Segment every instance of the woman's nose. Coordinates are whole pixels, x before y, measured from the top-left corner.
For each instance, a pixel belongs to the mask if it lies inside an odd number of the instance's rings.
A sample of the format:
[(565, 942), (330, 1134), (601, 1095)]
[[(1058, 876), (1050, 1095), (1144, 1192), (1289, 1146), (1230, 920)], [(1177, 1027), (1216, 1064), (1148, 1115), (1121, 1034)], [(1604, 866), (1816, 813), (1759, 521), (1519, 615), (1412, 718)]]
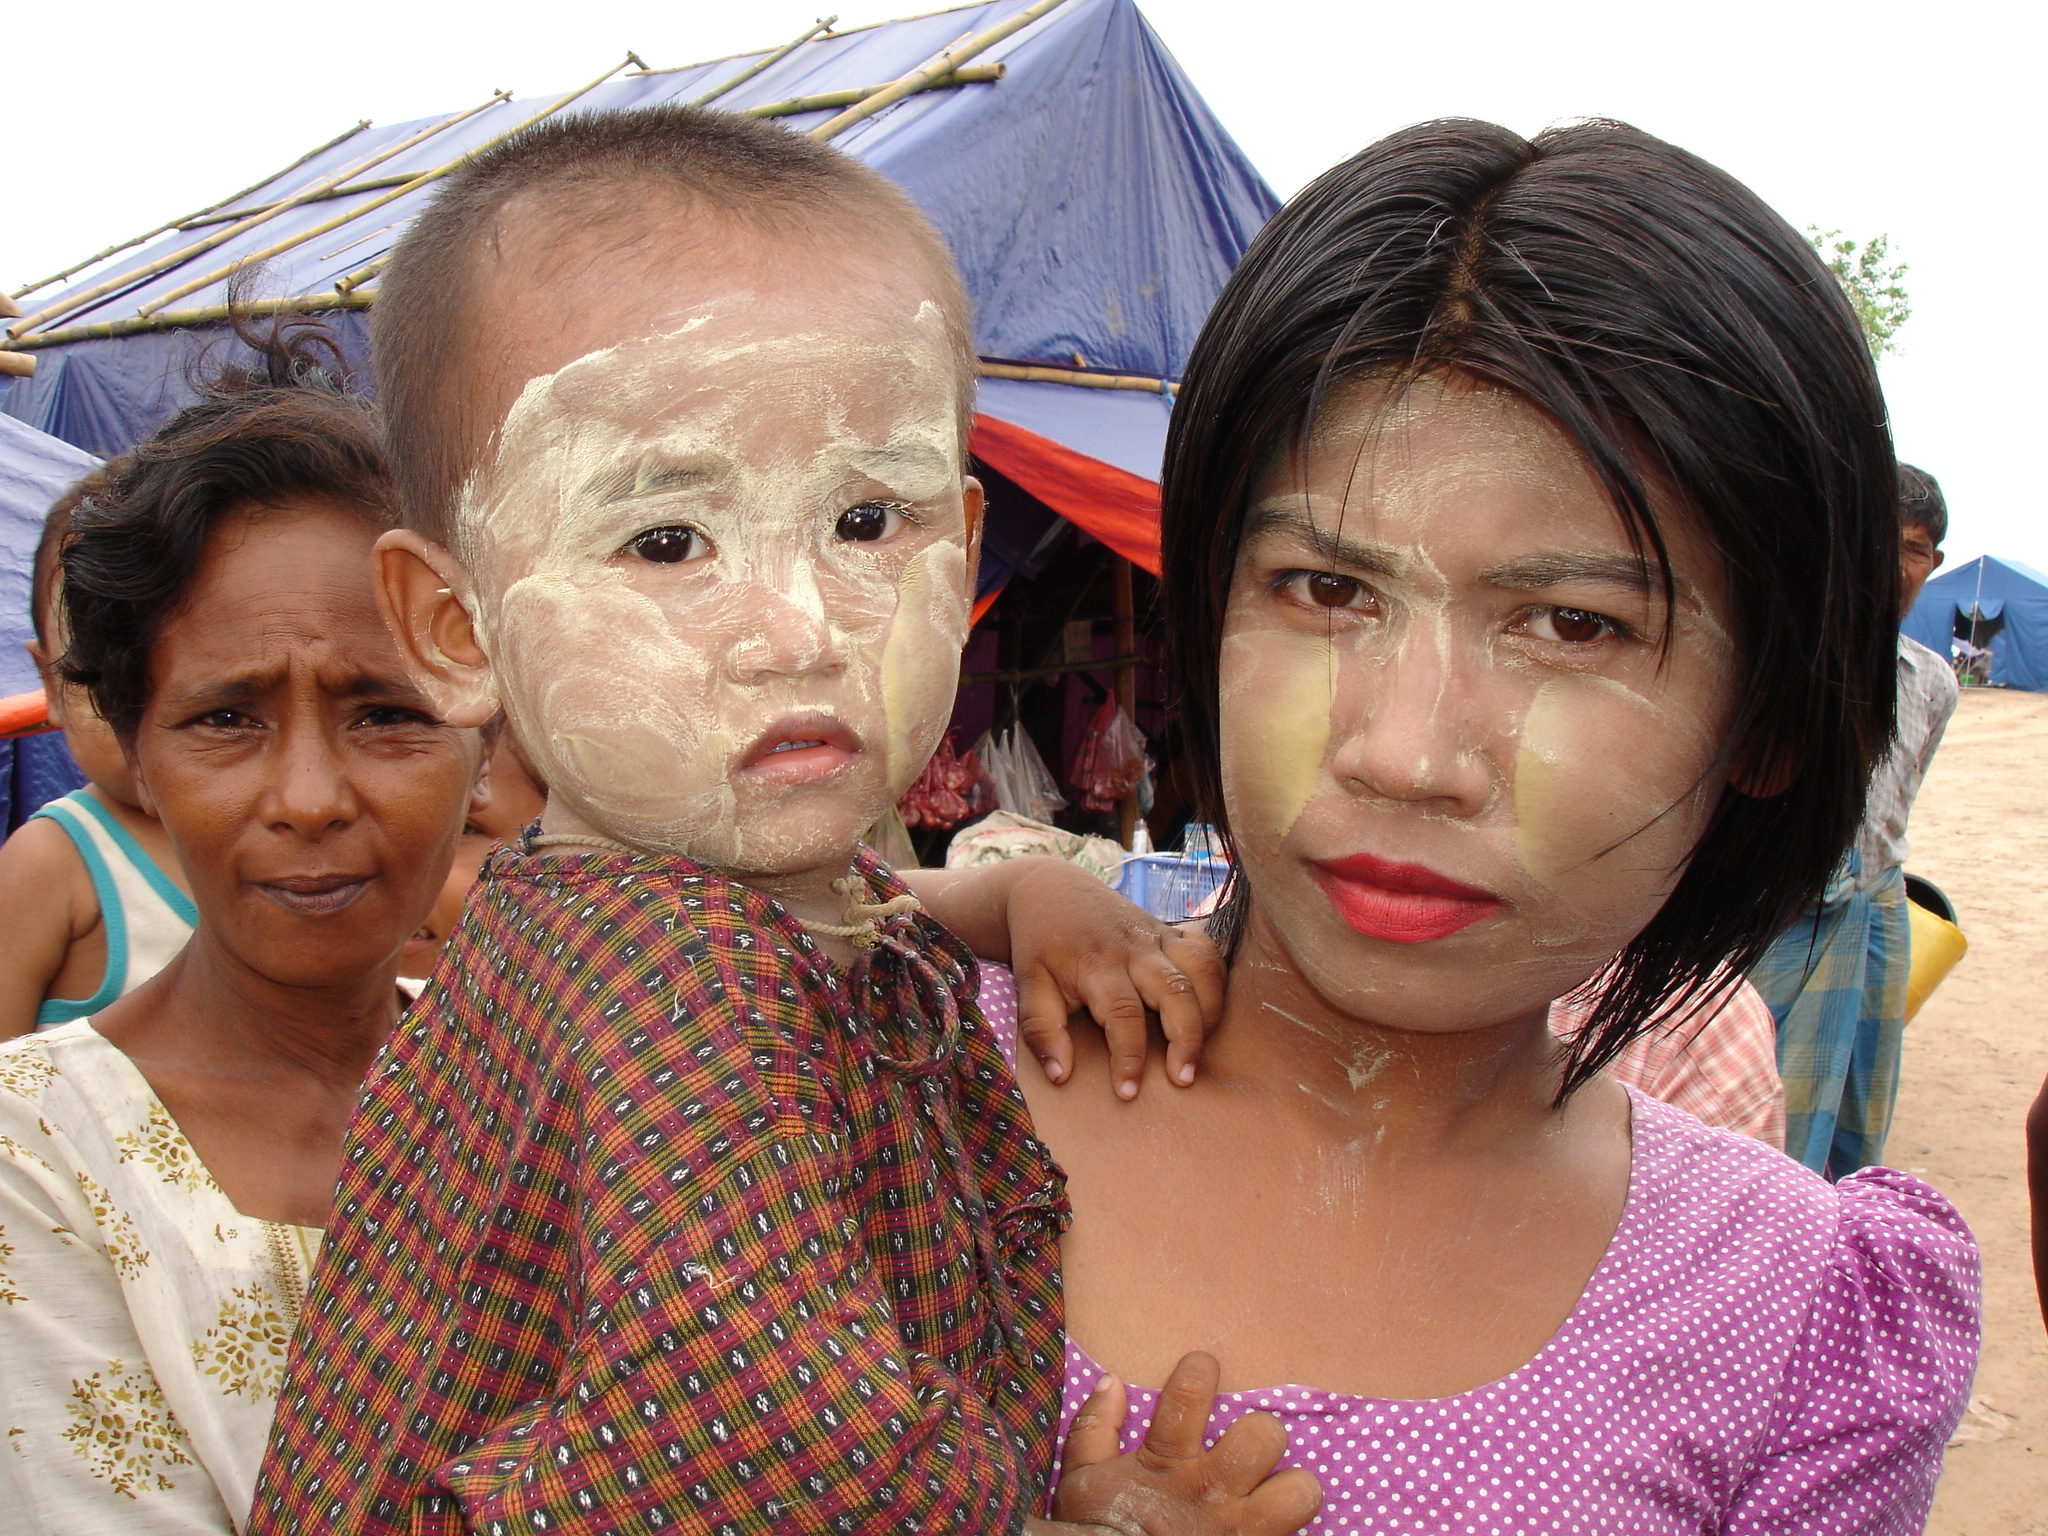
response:
[(275, 827), (288, 827), (306, 840), (316, 840), (355, 821), (360, 813), (360, 804), (348, 776), (341, 748), (328, 731), (309, 725), (288, 724), (282, 728), (271, 758), (272, 777), (265, 799), (265, 820)]
[(1332, 755), (1332, 770), (1341, 785), (1354, 795), (1411, 803), (1434, 803), (1451, 815), (1476, 815), (1490, 800), (1493, 779), (1485, 756), (1473, 740), (1474, 680), (1460, 678), (1448, 637), (1418, 624), (1395, 650), (1369, 666), (1353, 728), (1343, 734)]

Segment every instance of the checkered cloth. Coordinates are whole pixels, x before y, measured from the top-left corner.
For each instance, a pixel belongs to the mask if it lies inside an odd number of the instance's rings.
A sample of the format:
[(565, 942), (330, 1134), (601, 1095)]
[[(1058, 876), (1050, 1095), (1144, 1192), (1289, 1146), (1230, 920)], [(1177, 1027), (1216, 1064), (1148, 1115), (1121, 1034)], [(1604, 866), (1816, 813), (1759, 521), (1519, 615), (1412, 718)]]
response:
[(1779, 1064), (1786, 1094), (1786, 1152), (1816, 1171), (1834, 1179), (1881, 1161), (1896, 1096), (1903, 1033), (1910, 939), (1902, 870), (1890, 867), (1867, 884), (1853, 854), (1845, 877), (1832, 884), (1826, 900), (1780, 935), (1750, 975), (1778, 1022)]
[[(1677, 1020), (1637, 1037), (1607, 1065), (1607, 1073), (1655, 1098), (1690, 1112), (1705, 1124), (1734, 1130), (1780, 1148), (1785, 1144), (1785, 1094), (1777, 1062), (1777, 1039), (1774, 1018), (1753, 984), (1724, 972), (1715, 984)], [(1593, 999), (1575, 996), (1553, 1003), (1550, 1018), (1552, 1032), (1566, 1038), (1585, 1025), (1593, 1008)]]
[[(1061, 1176), (1033, 1135), (1017, 1085), (974, 1005), (975, 965), (954, 939), (918, 915), (887, 920), (884, 943), (841, 979), (792, 920), (762, 894), (681, 860), (620, 855), (556, 860), (509, 848), (492, 857), (436, 976), (373, 1070), (348, 1138), (337, 1203), (283, 1388), (250, 1528), (268, 1536), (373, 1533), (1014, 1531), (1042, 1499), (1059, 1407), (1062, 1325), (1057, 1240), (1068, 1216)], [(865, 855), (861, 869), (880, 900), (903, 888)]]

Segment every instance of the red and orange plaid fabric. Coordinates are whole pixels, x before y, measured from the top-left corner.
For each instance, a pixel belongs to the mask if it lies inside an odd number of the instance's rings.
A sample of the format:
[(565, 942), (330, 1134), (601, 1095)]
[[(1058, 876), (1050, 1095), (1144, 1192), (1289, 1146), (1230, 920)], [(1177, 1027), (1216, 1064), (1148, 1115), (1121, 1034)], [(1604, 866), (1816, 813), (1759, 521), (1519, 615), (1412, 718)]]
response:
[[(435, 978), (374, 1068), (349, 1133), (334, 1218), (303, 1314), (253, 1512), (254, 1533), (801, 1532), (1013, 1532), (1042, 1501), (1059, 1407), (1062, 1331), (1057, 1241), (1068, 1214), (1061, 1176), (1035, 1138), (1014, 1079), (976, 1010), (974, 961), (943, 929), (917, 915), (887, 920), (884, 945), (840, 978), (797, 925), (761, 894), (681, 860), (619, 856), (558, 860), (505, 849), (492, 858)], [(902, 888), (867, 861), (861, 870), (884, 897)]]

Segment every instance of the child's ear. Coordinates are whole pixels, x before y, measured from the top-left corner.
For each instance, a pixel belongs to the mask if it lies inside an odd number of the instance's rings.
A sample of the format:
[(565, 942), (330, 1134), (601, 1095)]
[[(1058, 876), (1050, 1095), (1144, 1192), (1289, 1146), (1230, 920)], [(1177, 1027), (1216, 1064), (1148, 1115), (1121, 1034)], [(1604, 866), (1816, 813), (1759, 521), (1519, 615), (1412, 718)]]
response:
[(491, 769), (494, 754), (490, 740), (486, 738), (482, 743), (483, 753), (469, 799), (469, 814), (474, 814), (489, 808), (493, 800)]
[(481, 727), (496, 715), (499, 701), (488, 656), (477, 639), (472, 613), (474, 600), (466, 574), (445, 548), (406, 529), (384, 532), (373, 550), (373, 580), (381, 613), (415, 681), (447, 724), (468, 728)]
[(30, 639), (23, 644), (41, 681), (45, 695), (47, 717), (51, 725), (61, 730), (67, 725), (63, 715), (63, 690), (54, 670), (53, 659), (44, 643), (37, 639)]
[(985, 507), (985, 491), (979, 480), (972, 476), (964, 476), (963, 481), (963, 504), (967, 537), (968, 569), (970, 573), (977, 569), (979, 548), (983, 528)]

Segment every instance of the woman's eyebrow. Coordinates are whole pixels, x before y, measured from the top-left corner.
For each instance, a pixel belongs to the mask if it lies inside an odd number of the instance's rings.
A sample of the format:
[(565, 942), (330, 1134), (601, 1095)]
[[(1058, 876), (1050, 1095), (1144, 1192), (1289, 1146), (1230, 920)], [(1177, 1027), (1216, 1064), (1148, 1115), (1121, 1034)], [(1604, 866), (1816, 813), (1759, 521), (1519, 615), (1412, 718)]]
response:
[(1541, 591), (1567, 584), (1588, 583), (1622, 588), (1633, 594), (1648, 595), (1655, 585), (1647, 561), (1631, 556), (1597, 552), (1576, 552), (1537, 555), (1496, 563), (1483, 568), (1478, 576), (1487, 585), (1514, 591)]
[(1359, 543), (1320, 527), (1304, 512), (1284, 507), (1253, 508), (1249, 516), (1244, 536), (1247, 541), (1270, 535), (1290, 536), (1307, 545), (1328, 564), (1389, 578), (1399, 576), (1402, 563), (1397, 553), (1389, 547)]

